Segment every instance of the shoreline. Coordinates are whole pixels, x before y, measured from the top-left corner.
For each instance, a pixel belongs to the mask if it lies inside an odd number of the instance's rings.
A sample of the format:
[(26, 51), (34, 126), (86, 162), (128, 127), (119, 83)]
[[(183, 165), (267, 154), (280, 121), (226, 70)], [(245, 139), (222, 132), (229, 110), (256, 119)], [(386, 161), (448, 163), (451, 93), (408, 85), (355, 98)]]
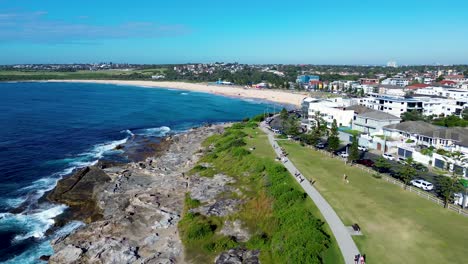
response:
[[(74, 177), (78, 181), (70, 183), (77, 192), (74, 196), (80, 197), (80, 193), (88, 193), (90, 189), (93, 195), (84, 198), (95, 202), (101, 217), (94, 219), (70, 234), (50, 241), (55, 252), (50, 256), (43, 256), (53, 263), (67, 263), (87, 260), (98, 261), (106, 263), (117, 259), (121, 262), (129, 263), (138, 260), (152, 261), (157, 260), (163, 263), (170, 263), (174, 260), (184, 264), (184, 249), (179, 234), (177, 226), (183, 212), (185, 192), (189, 186), (188, 179), (185, 174), (193, 167), (201, 156), (199, 152), (202, 143), (208, 136), (221, 133), (230, 123), (219, 125), (212, 125), (193, 128), (183, 133), (168, 136), (163, 140), (169, 143), (160, 154), (149, 157), (142, 161), (102, 168), (93, 167), (94, 174), (84, 173), (82, 177)], [(80, 184), (87, 188), (80, 188)], [(102, 175), (97, 177), (98, 172)]]
[(280, 90), (264, 89), (248, 88), (244, 88), (237, 86), (232, 86), (210, 85), (203, 83), (174, 82), (166, 81), (141, 81), (119, 80), (55, 80), (37, 81), (31, 80), (33, 81), (19, 81), (22, 82), (71, 83), (86, 83), (103, 84), (122, 85), (135, 86), (145, 88), (152, 88), (161, 89), (166, 88), (189, 91), (207, 93), (224, 96), (237, 98), (262, 100), (282, 104), (291, 105), (296, 107), (300, 106), (303, 99), (307, 97), (307, 93), (299, 92), (291, 92)]

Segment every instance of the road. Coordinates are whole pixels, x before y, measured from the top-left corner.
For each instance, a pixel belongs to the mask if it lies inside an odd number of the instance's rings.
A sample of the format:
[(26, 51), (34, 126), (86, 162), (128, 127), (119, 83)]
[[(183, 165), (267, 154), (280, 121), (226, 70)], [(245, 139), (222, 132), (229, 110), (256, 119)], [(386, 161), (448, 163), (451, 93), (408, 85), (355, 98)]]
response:
[[(359, 254), (359, 251), (348, 230), (331, 206), (328, 203), (312, 185), (306, 180), (300, 182), (297, 176), (296, 179), (301, 186), (318, 208), (329, 226), (337, 242), (346, 264), (353, 264), (355, 255)], [(281, 150), (275, 139), (272, 131), (267, 128), (264, 122), (262, 122), (260, 127), (268, 136), (269, 141), (277, 155), (281, 157)], [(297, 172), (301, 173), (290, 160), (286, 156), (284, 165), (293, 176)]]

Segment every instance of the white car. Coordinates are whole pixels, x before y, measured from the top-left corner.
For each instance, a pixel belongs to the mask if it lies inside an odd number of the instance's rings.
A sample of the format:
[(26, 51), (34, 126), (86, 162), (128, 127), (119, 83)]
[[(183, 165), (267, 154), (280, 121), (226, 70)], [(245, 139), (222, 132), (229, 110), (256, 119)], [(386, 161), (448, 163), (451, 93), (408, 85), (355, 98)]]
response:
[(365, 152), (369, 150), (365, 147), (363, 146), (362, 146), (358, 146), (358, 150)]
[[(455, 193), (454, 196), (454, 204), (457, 205), (458, 205), (462, 206), (464, 198), (463, 194), (461, 193)], [(468, 198), (467, 200), (466, 198), (464, 207), (468, 207)]]
[(338, 155), (343, 158), (348, 158), (349, 156), (349, 154), (345, 152), (342, 152)]
[(422, 189), (426, 191), (434, 190), (433, 189), (434, 187), (432, 183), (419, 179), (417, 180), (412, 180), (410, 183), (414, 186)]
[(387, 154), (385, 153), (381, 156), (384, 158), (388, 160), (392, 160), (391, 161), (395, 160), (395, 157), (390, 154)]

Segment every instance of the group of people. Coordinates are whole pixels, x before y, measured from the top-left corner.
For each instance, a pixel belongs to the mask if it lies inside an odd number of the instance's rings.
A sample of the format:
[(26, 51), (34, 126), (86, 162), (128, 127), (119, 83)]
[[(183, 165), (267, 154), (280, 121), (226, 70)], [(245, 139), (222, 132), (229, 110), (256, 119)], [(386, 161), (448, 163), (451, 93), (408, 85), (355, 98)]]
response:
[(359, 254), (355, 255), (354, 259), (354, 263), (357, 264), (365, 264), (366, 255), (365, 254), (361, 255), (362, 254)]

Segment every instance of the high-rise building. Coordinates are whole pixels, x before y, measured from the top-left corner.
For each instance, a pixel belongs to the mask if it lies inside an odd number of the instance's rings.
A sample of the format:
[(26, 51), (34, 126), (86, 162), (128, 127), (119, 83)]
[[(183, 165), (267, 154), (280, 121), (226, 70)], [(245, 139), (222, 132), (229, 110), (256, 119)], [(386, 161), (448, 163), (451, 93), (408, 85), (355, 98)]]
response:
[(387, 63), (387, 67), (394, 67), (394, 68), (398, 67), (397, 62), (395, 61), (390, 61)]

